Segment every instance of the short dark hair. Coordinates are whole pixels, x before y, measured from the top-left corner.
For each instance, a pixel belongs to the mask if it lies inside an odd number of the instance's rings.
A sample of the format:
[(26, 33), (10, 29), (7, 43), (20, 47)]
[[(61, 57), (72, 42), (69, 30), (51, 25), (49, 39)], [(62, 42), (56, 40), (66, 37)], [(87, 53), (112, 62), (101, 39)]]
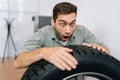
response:
[(57, 4), (56, 4), (54, 8), (53, 9), (53, 19), (56, 20), (56, 18), (57, 18), (59, 14), (69, 14), (75, 12), (73, 13), (77, 14), (77, 6), (74, 5), (74, 4), (67, 2), (62, 2)]

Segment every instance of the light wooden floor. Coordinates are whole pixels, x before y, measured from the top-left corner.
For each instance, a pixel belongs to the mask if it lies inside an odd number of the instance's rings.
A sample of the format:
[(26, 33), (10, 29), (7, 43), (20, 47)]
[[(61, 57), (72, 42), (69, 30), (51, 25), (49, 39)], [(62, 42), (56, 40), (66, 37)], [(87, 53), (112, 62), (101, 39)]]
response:
[(6, 58), (4, 62), (5, 63), (2, 63), (2, 59), (0, 57), (0, 80), (20, 80), (20, 79), (25, 71), (27, 69), (15, 69), (15, 66), (14, 68), (13, 63), (14, 59), (12, 58)]

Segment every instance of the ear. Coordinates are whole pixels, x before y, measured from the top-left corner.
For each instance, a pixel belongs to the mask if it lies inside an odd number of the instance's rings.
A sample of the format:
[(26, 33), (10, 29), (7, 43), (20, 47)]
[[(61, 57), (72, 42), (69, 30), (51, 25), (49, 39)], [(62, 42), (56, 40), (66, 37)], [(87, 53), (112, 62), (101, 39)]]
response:
[(54, 26), (55, 21), (53, 20), (55, 19), (51, 18), (51, 25)]

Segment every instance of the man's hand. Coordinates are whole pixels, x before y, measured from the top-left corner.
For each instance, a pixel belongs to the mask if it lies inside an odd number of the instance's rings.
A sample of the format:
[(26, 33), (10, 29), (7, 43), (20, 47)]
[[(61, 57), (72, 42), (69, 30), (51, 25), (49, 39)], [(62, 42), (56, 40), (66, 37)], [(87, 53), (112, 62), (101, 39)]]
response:
[(57, 67), (62, 70), (66, 70), (70, 71), (71, 69), (75, 69), (77, 64), (78, 64), (77, 60), (69, 53), (73, 51), (73, 50), (68, 48), (60, 47), (56, 47), (52, 48), (44, 47), (46, 48), (42, 48), (42, 50), (40, 52), (41, 55), (43, 59), (44, 59), (49, 62), (53, 64)]
[(102, 51), (108, 54), (109, 54), (109, 49), (105, 46), (101, 46), (97, 44), (95, 44), (83, 43), (82, 45), (86, 46), (91, 47), (100, 51)]

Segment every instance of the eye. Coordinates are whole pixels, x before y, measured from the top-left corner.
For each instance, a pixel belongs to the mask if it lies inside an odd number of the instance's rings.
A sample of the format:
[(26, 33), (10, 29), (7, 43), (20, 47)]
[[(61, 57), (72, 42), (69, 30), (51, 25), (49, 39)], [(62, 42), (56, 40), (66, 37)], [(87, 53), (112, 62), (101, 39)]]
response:
[(59, 24), (61, 27), (65, 27), (66, 25), (66, 23), (59, 23)]
[(72, 27), (74, 27), (76, 23), (74, 22), (69, 25)]

